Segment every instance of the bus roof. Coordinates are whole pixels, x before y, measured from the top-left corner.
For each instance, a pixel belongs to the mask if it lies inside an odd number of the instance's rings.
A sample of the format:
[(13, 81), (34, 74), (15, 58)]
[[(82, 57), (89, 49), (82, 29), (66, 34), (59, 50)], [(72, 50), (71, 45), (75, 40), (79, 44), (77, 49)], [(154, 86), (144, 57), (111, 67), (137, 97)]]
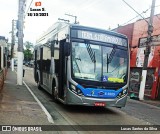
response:
[(123, 38), (127, 38), (127, 36), (120, 33), (118, 33), (116, 32), (103, 29), (92, 27), (79, 25), (75, 24), (71, 24), (70, 27), (74, 29), (88, 30), (90, 31), (99, 32), (112, 35), (115, 36), (122, 37)]
[(49, 27), (47, 31), (42, 34), (36, 42), (39, 43), (41, 40), (46, 39), (44, 38), (50, 34), (53, 35), (57, 33), (65, 27), (70, 27), (72, 29), (88, 30), (93, 32), (97, 32), (101, 33), (108, 34), (122, 38), (126, 38), (128, 37), (124, 35), (116, 32), (103, 29), (97, 28), (86, 26), (79, 25), (77, 24), (73, 24), (65, 22), (58, 22), (54, 23), (51, 27)]

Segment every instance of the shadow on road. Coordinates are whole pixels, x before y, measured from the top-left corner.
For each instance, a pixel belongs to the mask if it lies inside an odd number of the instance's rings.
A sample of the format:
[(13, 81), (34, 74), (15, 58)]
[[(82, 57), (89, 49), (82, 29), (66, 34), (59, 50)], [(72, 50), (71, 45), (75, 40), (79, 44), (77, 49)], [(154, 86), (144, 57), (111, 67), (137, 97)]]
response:
[(73, 105), (62, 105), (63, 109), (64, 108), (69, 112), (74, 114), (77, 113), (83, 113), (96, 114), (94, 113), (99, 114), (119, 114), (114, 110), (113, 110), (110, 108), (101, 107), (87, 106)]
[(58, 101), (59, 102), (54, 102), (52, 99), (52, 97), (48, 92), (43, 89), (41, 89), (40, 92), (41, 92), (47, 96), (49, 99), (50, 97), (50, 102), (60, 106), (61, 108), (65, 109), (65, 111), (75, 114), (76, 113), (85, 113), (96, 114), (94, 113), (99, 114), (105, 114), (103, 113), (110, 114), (118, 114), (118, 112), (114, 110), (110, 107), (109, 108), (101, 107), (88, 106), (74, 105), (65, 105), (61, 103)]

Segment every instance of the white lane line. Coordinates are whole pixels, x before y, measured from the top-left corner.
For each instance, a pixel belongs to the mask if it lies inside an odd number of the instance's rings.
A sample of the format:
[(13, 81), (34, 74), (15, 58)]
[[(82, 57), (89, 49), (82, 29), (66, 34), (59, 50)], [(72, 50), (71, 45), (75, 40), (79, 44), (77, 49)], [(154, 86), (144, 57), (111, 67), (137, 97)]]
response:
[(47, 110), (43, 105), (34, 94), (24, 81), (23, 82), (27, 88), (28, 90), (37, 102), (40, 106), (47, 116), (48, 120), (50, 123), (54, 123), (53, 119), (49, 112)]

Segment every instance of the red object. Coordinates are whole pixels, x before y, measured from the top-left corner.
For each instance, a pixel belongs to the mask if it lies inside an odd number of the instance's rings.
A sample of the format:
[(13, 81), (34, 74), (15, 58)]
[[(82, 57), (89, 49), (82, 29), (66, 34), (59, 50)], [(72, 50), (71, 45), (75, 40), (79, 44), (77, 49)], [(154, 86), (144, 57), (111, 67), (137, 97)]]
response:
[[(148, 35), (147, 30), (148, 32), (148, 25), (146, 22), (146, 20), (148, 21), (150, 19), (148, 18), (147, 17), (145, 21), (144, 19), (136, 21), (136, 22), (123, 26), (119, 26), (115, 31), (126, 35), (127, 36), (129, 40), (130, 50), (130, 67), (135, 68), (142, 68), (137, 65), (138, 59), (137, 61), (137, 57), (141, 58), (140, 57), (139, 53), (138, 53), (141, 48), (138, 48), (139, 44), (139, 40), (142, 38), (146, 38)], [(153, 54), (151, 59), (149, 60), (148, 65), (148, 69), (152, 69), (152, 67), (155, 71), (154, 72), (154, 78), (153, 85), (149, 93), (146, 92), (146, 97), (148, 97), (152, 99), (156, 99), (158, 96), (158, 92), (159, 94), (159, 99), (160, 97), (160, 42), (159, 45), (155, 46), (154, 49), (151, 49), (151, 53)], [(159, 26), (160, 22), (160, 14), (158, 14), (153, 17), (153, 31), (152, 36), (160, 36), (160, 30)], [(147, 91), (149, 90), (144, 90)]]
[(106, 105), (105, 102), (96, 102), (95, 101), (94, 106), (98, 106), (103, 107)]
[(35, 2), (35, 6), (41, 6), (41, 2)]

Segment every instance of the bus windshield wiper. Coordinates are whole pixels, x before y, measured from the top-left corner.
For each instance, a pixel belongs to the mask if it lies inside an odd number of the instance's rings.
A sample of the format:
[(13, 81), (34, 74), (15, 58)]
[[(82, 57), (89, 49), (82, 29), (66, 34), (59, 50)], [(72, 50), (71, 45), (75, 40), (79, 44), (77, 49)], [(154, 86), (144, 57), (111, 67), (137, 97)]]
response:
[(85, 43), (87, 50), (92, 62), (94, 63), (94, 73), (95, 71), (96, 67), (96, 63), (95, 50), (94, 53), (92, 49), (90, 45), (91, 44)]
[(81, 60), (80, 58), (78, 59), (79, 58), (75, 58), (75, 60), (74, 60), (77, 67), (79, 73), (81, 73), (79, 66), (77, 62), (77, 60), (78, 60), (82, 61)]
[(107, 58), (107, 63), (106, 61), (107, 67), (107, 74), (108, 72), (108, 68), (109, 62), (110, 64), (116, 52), (116, 46), (114, 46), (109, 56), (108, 57), (108, 52), (106, 56)]

